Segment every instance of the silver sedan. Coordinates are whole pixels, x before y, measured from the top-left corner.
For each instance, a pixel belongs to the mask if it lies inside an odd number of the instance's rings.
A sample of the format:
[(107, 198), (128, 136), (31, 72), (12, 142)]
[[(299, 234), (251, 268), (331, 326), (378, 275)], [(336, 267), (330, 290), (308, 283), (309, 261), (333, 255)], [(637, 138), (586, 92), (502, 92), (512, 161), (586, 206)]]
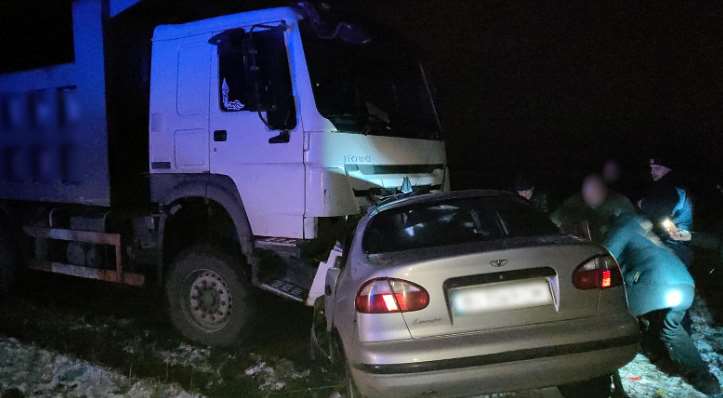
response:
[(424, 195), (397, 200), (374, 208), (358, 222), (341, 259), (326, 274), (326, 296), (317, 303), (311, 341), (318, 350), (345, 369), (346, 397), (434, 397), (461, 396), (559, 386), (563, 396), (606, 397), (614, 393), (610, 376), (633, 358), (638, 349), (639, 327), (628, 311), (619, 266), (606, 250), (598, 245), (560, 234), (547, 218), (513, 195), (496, 191), (462, 191)]

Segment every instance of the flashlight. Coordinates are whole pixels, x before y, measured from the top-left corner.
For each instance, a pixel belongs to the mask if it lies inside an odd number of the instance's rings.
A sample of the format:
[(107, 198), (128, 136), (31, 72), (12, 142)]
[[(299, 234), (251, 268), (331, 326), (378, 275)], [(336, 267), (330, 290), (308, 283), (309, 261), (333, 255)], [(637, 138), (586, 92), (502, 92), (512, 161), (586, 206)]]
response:
[(661, 225), (663, 228), (669, 235), (673, 240), (680, 241), (689, 241), (692, 239), (692, 235), (689, 231), (683, 230), (679, 230), (677, 226), (668, 218), (667, 218), (662, 221)]
[(666, 231), (670, 232), (674, 230), (675, 229), (675, 225), (672, 221), (671, 219), (667, 218), (662, 221), (662, 226)]
[(663, 228), (671, 237), (675, 237), (679, 233), (678, 229), (671, 219), (669, 218), (665, 218), (662, 222), (661, 224)]

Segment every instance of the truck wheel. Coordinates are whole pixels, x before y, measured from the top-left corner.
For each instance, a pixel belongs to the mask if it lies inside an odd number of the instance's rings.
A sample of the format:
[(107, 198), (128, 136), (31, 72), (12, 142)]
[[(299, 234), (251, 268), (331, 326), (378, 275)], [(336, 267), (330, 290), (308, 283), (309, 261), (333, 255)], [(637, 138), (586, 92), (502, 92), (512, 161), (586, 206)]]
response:
[(180, 253), (173, 261), (167, 280), (166, 288), (169, 305), (170, 317), (177, 330), (186, 337), (198, 343), (214, 346), (227, 346), (237, 342), (250, 331), (255, 308), (250, 287), (240, 271), (240, 263), (216, 248), (199, 244)]
[(4, 232), (0, 230), (0, 298), (6, 297), (11, 291), (15, 283), (17, 271), (18, 254), (11, 238)]

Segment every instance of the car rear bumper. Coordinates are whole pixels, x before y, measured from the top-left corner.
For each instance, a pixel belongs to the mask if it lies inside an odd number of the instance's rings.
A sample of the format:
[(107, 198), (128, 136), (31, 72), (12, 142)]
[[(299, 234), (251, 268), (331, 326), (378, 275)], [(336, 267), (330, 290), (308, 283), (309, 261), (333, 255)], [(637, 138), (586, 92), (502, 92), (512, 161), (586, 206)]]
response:
[[(629, 362), (638, 351), (639, 346), (636, 341), (630, 344), (581, 352), (574, 349), (572, 353), (538, 357), (521, 360), (513, 360), (517, 354), (512, 353), (512, 360), (507, 362), (505, 357), (470, 357), (483, 365), (473, 365), (463, 362), (457, 363), (443, 362), (418, 368), (393, 365), (368, 369), (363, 366), (352, 368), (352, 374), (359, 389), (365, 397), (398, 398), (423, 396), (440, 397), (458, 397), (478, 394), (526, 390), (559, 385), (588, 379), (612, 372)], [(539, 354), (550, 354), (550, 352), (542, 352)], [(399, 373), (391, 373), (391, 371), (402, 371)], [(440, 367), (434, 371), (434, 366)]]
[(579, 354), (637, 344), (639, 340), (638, 336), (626, 336), (617, 338), (599, 341), (553, 346), (511, 351), (492, 354), (432, 361), (397, 364), (359, 364), (354, 367), (366, 373), (382, 375), (389, 374), (405, 374), (435, 371), (451, 370), (479, 366), (496, 365), (502, 363), (530, 360), (565, 355)]
[(639, 331), (636, 320), (628, 314), (618, 314), (612, 317), (598, 317), (557, 322), (507, 330), (495, 330), (473, 335), (461, 335), (436, 338), (356, 345), (356, 350), (347, 353), (352, 362), (352, 374), (361, 392), (370, 397), (447, 396), (462, 396), (474, 394), (525, 390), (581, 381), (612, 372), (630, 361), (638, 351)]

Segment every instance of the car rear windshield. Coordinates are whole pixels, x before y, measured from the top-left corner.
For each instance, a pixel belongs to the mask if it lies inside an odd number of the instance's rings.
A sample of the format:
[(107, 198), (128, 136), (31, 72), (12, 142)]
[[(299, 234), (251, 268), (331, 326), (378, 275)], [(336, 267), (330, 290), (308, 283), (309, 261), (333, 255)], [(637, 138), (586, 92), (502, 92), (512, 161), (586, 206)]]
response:
[(510, 197), (474, 197), (419, 204), (385, 211), (374, 217), (367, 227), (362, 242), (363, 250), (369, 254), (382, 253), (483, 241), (497, 240), (507, 238), (541, 236), (559, 234), (559, 230), (551, 223), (547, 217), (524, 202)]

